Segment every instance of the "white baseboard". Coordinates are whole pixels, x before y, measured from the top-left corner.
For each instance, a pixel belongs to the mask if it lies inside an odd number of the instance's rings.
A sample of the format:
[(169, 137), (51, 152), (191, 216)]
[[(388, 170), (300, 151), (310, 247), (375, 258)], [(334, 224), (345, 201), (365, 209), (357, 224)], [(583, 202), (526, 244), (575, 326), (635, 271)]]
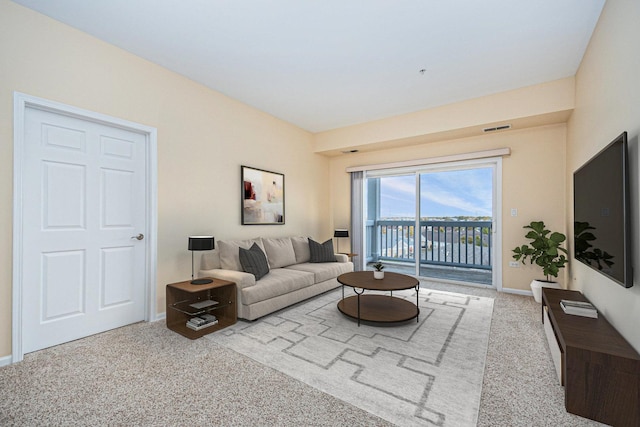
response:
[(502, 292), (527, 296), (531, 296), (532, 298), (533, 294), (532, 291), (528, 290), (515, 289), (511, 288), (502, 288)]
[(152, 321), (157, 321), (166, 319), (166, 312), (161, 312), (163, 313), (157, 313), (154, 320)]
[(0, 367), (5, 366), (12, 364), (12, 357), (11, 355), (7, 355), (9, 356), (0, 357)]

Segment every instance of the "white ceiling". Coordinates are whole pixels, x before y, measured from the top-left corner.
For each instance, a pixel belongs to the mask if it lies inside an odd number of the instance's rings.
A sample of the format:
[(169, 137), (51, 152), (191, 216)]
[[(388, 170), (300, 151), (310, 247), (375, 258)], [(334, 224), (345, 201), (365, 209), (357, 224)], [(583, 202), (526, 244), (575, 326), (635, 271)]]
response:
[(420, 110), (575, 75), (604, 4), (605, 0), (209, 0), (13, 0), (190, 78), (202, 84), (312, 132), (316, 132)]

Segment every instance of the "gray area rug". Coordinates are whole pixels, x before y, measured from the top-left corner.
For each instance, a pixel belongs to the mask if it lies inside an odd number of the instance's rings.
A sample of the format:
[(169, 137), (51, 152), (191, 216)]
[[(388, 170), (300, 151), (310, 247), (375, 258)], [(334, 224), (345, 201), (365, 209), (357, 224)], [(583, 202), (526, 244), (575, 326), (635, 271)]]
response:
[[(355, 321), (341, 314), (336, 306), (342, 294), (339, 289), (252, 322), (239, 321), (236, 325), (207, 336), (207, 338), (380, 417), (397, 425), (474, 426), (477, 421), (494, 299), (425, 289), (419, 293), (420, 319), (393, 326), (384, 326), (363, 323), (359, 328)], [(415, 300), (415, 291), (394, 292), (394, 296)], [(349, 287), (344, 294), (352, 295)]]

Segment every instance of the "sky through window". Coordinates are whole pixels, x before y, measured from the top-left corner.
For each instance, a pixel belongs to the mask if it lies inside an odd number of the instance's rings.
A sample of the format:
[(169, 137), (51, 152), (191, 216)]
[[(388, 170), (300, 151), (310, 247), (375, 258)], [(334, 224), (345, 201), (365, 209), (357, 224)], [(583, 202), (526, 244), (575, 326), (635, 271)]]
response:
[[(420, 175), (421, 197), (421, 218), (434, 218), (468, 216), (473, 217), (492, 217), (492, 167), (462, 170), (424, 173)], [(380, 177), (380, 218), (413, 218), (415, 214), (415, 175)]]

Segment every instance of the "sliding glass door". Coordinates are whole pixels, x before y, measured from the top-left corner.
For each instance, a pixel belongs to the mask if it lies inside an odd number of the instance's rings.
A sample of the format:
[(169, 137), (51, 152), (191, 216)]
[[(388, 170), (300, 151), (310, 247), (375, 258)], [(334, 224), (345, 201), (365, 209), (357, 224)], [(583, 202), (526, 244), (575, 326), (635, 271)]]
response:
[(418, 265), (418, 276), (492, 285), (492, 273), (493, 201), (493, 167), (479, 167), (470, 169), (455, 169), (430, 171), (419, 174), (420, 199), (420, 216), (419, 233), (420, 247)]
[(402, 174), (404, 175), (376, 176), (367, 179), (366, 190), (366, 205), (365, 216), (367, 246), (367, 262), (381, 261), (393, 268), (393, 271), (414, 274), (415, 268), (415, 231), (416, 193), (415, 174)]
[(493, 285), (494, 254), (495, 248), (496, 164), (487, 161), (480, 163), (451, 164), (394, 171), (367, 171), (364, 212), (366, 259), (368, 263), (382, 261), (388, 270), (429, 278), (486, 285)]

